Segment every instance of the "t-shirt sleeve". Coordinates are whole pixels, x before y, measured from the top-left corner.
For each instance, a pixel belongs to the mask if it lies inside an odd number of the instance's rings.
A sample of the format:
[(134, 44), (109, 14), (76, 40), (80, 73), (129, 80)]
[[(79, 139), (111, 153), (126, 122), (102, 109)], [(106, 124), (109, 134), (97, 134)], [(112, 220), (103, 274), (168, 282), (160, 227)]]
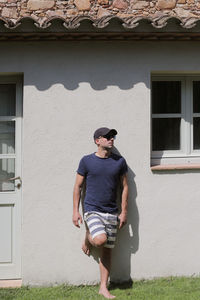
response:
[(126, 161), (123, 157), (122, 159), (123, 159), (120, 172), (120, 176), (121, 176), (128, 172), (128, 169)]
[(77, 173), (83, 176), (85, 176), (87, 172), (84, 160), (84, 157), (80, 160), (79, 165), (77, 171)]

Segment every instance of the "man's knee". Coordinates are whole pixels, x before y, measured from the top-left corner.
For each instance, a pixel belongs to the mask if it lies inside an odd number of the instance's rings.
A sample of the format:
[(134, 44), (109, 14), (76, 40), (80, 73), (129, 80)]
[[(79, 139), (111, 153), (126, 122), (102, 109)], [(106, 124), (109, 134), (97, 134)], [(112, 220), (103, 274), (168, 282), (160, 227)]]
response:
[(97, 236), (93, 239), (93, 241), (96, 247), (100, 247), (104, 245), (107, 241), (107, 237), (106, 234), (101, 234)]

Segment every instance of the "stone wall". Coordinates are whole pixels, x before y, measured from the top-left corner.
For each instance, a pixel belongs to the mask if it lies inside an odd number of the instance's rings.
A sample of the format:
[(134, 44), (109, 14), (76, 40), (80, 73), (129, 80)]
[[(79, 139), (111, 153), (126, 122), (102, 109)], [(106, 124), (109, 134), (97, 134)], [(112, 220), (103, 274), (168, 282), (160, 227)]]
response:
[(119, 17), (123, 19), (130, 17), (145, 17), (155, 19), (163, 16), (176, 17), (182, 19), (194, 18), (198, 19), (200, 15), (200, 1), (196, 0), (67, 0), (63, 1), (57, 0), (24, 0), (20, 1), (16, 0), (0, 0), (0, 18), (6, 19), (15, 22), (24, 17), (31, 17), (41, 23), (52, 17), (61, 17), (67, 20), (73, 19), (79, 16), (88, 16), (95, 20), (109, 15)]

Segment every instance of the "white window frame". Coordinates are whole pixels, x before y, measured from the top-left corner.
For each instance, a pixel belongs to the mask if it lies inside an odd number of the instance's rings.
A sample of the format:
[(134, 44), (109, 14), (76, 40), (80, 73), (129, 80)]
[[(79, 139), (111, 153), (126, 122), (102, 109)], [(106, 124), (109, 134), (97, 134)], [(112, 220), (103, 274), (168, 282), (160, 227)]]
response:
[[(192, 81), (200, 81), (200, 75), (176, 75), (165, 75), (160, 74), (158, 75), (152, 75), (152, 79), (151, 82), (156, 81), (181, 81), (181, 114), (153, 114), (151, 110), (151, 121), (154, 118), (166, 118), (181, 117), (180, 145), (180, 150), (155, 151), (151, 150), (151, 165), (168, 164), (193, 164), (191, 163), (200, 164), (200, 150), (193, 150), (193, 117), (200, 117), (200, 113), (193, 113), (193, 94), (192, 87), (193, 89)], [(151, 139), (153, 134), (151, 125)], [(151, 101), (152, 104), (152, 98)]]

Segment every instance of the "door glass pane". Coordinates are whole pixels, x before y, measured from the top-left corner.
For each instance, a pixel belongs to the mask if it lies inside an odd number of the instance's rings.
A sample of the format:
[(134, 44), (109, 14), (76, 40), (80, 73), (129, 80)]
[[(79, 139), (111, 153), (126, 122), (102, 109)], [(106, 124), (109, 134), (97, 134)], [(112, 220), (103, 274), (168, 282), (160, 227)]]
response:
[(194, 81), (193, 84), (193, 112), (196, 113), (200, 113), (200, 81)]
[(193, 149), (196, 150), (198, 149), (199, 151), (200, 147), (200, 118), (196, 118), (198, 117), (194, 118), (193, 119)]
[(14, 158), (11, 158), (7, 159), (0, 159), (0, 192), (5, 191), (12, 191), (15, 189), (14, 185), (14, 181), (6, 181), (7, 179), (12, 178), (15, 176), (15, 160)]
[(152, 110), (153, 114), (170, 113), (181, 113), (181, 81), (153, 81), (152, 84)]
[(152, 127), (153, 133), (152, 131), (153, 137), (153, 150), (155, 151), (168, 150), (179, 150), (180, 148), (180, 130), (181, 118), (156, 118), (158, 119), (153, 119), (152, 123)]
[(14, 153), (15, 151), (15, 123), (14, 121), (10, 121), (6, 122), (0, 122), (0, 154), (7, 154)]
[(16, 85), (14, 84), (0, 84), (0, 116), (15, 116), (16, 112)]

